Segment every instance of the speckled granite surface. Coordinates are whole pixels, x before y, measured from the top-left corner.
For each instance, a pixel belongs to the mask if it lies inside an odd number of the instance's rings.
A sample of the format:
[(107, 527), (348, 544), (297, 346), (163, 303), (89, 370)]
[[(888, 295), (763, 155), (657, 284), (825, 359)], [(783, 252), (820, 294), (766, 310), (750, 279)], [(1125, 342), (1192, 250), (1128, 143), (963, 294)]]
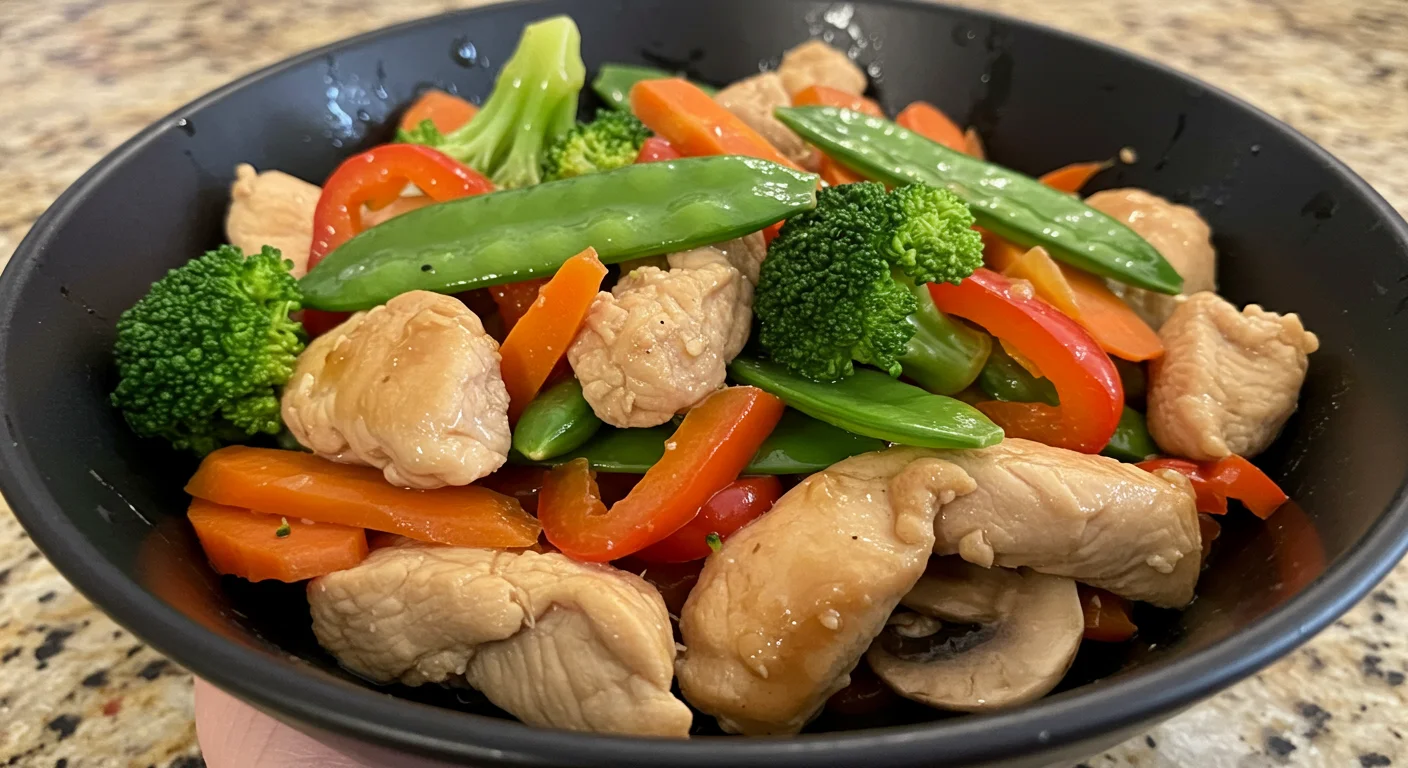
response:
[[(393, 22), (471, 3), (338, 1), (28, 0), (5, 0), (0, 3), (0, 83), (7, 128), (0, 136), (0, 263), (7, 259), (35, 217), (73, 180), (119, 142), (178, 105), (237, 76), (307, 48)], [(1408, 3), (1403, 0), (1182, 0), (962, 0), (1107, 40), (1191, 72), (1284, 118), (1348, 162), (1402, 211), (1408, 210)], [(190, 768), (201, 764), (194, 740), (189, 675), (146, 648), (78, 596), (37, 552), (7, 510), (0, 504), (0, 765)], [(1402, 565), (1368, 600), (1299, 651), (1244, 683), (1086, 763), (1090, 768), (1182, 766), (1255, 768), (1261, 766), (1384, 766), (1408, 763), (1408, 565)]]

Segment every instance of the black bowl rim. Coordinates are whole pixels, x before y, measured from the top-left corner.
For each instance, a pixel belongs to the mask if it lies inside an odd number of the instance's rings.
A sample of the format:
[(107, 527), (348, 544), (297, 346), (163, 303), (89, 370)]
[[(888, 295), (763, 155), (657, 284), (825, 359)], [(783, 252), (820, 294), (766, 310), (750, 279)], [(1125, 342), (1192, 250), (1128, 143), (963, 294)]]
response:
[[(782, 768), (815, 765), (820, 758), (833, 765), (901, 766), (941, 759), (952, 763), (998, 759), (1080, 742), (1166, 716), (1256, 672), (1311, 638), (1363, 598), (1408, 552), (1408, 483), (1398, 488), (1391, 503), (1362, 539), (1304, 591), (1239, 633), (1179, 659), (1152, 665), (1143, 673), (1070, 691), (1010, 712), (915, 725), (770, 739), (708, 738), (680, 741), (574, 733), (463, 713), (399, 699), (335, 679), (309, 675), (296, 659), (277, 659), (219, 637), (147, 592), (101, 556), (65, 517), (7, 419), (0, 419), (0, 488), (23, 526), (57, 569), (87, 597), (153, 647), (210, 682), (289, 722), (428, 756), (499, 763), (551, 761), (624, 766), (730, 766), (765, 763)], [(59, 225), (120, 165), (188, 114), (269, 77), (381, 36), (477, 15), (503, 4), (470, 8), (400, 23), (327, 44), (250, 73), (185, 105), (131, 137), (74, 182), (34, 224), (0, 277), (0, 413), (7, 412), (10, 400), (6, 365), (17, 298)], [(1137, 66), (1144, 66), (1234, 105), (1292, 141), (1302, 151), (1340, 177), (1369, 204), (1408, 252), (1408, 224), (1368, 183), (1309, 138), (1244, 100), (1146, 57), (1098, 41), (1003, 14), (919, 0), (869, 0), (875, 4), (968, 17), (1009, 25), (1092, 47)], [(538, 5), (542, 0), (520, 0), (517, 5)]]

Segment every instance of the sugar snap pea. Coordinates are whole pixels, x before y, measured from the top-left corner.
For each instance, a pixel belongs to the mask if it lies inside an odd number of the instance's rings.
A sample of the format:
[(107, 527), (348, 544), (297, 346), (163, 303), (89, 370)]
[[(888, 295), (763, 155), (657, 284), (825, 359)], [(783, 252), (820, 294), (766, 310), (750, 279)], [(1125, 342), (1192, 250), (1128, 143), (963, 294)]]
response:
[(1182, 278), (1154, 247), (1122, 223), (1084, 204), (1078, 197), (1053, 189), (1020, 173), (963, 154), (907, 130), (890, 121), (832, 107), (779, 108), (775, 114), (786, 125), (838, 161), (869, 178), (893, 185), (921, 182), (947, 187), (969, 204), (978, 224), (1022, 246), (1044, 246), (1052, 256), (1075, 266), (1134, 286), (1173, 295), (1182, 291)]
[[(629, 110), (629, 94), (632, 87), (637, 81), (675, 77), (677, 74), (653, 67), (612, 63), (606, 63), (601, 65), (591, 84), (592, 89), (607, 105), (616, 109)], [(696, 82), (695, 85), (711, 96), (716, 92), (713, 88)]]
[(612, 263), (635, 257), (684, 250), (741, 236), (814, 206), (817, 177), (755, 158), (716, 156), (636, 165), (523, 188), (462, 198), (408, 212), (351, 238), (310, 271), (300, 282), (308, 308), (339, 311), (367, 309), (413, 289), (450, 293), (552, 274), (566, 258), (593, 246), (603, 262)]
[(761, 388), (781, 398), (790, 406), (813, 417), (854, 433), (911, 446), (960, 449), (987, 447), (1002, 441), (1003, 431), (975, 408), (955, 399), (930, 393), (892, 378), (883, 372), (866, 368), (857, 369), (854, 375), (836, 382), (820, 383), (802, 377), (775, 363), (739, 358), (728, 367), (733, 380)]
[(1101, 454), (1125, 462), (1138, 462), (1146, 460), (1159, 452), (1148, 431), (1144, 415), (1135, 409), (1125, 406), (1115, 432)]
[[(822, 470), (850, 456), (886, 447), (883, 441), (854, 434), (788, 409), (742, 474), (805, 474)], [(585, 458), (594, 469), (608, 472), (643, 473), (663, 457), (666, 443), (674, 431), (674, 427), (666, 425), (647, 429), (619, 429), (604, 427), (589, 441), (575, 449), (545, 460), (534, 461), (521, 454), (511, 454), (510, 461), (528, 464), (553, 465), (577, 458)]]
[(543, 392), (525, 407), (513, 431), (512, 444), (516, 450), (533, 460), (545, 460), (574, 450), (590, 439), (603, 425), (584, 398), (580, 383), (574, 378), (562, 382)]

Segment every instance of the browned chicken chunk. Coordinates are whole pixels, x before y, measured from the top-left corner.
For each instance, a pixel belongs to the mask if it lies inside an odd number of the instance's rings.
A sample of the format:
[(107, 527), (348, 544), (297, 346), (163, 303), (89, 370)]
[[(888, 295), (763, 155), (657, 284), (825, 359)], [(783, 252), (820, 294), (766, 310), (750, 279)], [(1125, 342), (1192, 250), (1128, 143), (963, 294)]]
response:
[(756, 75), (736, 82), (716, 94), (715, 100), (768, 140), (779, 152), (793, 162), (805, 168), (815, 169), (818, 159), (814, 150), (775, 117), (774, 112), (775, 108), (791, 106), (791, 100), (780, 76), (775, 71)]
[(680, 628), (686, 649), (677, 667), (682, 693), (692, 705), (716, 717), (724, 730), (746, 734), (797, 733), (821, 708), (829, 696), (849, 684), (849, 675), (898, 602), (923, 574), (933, 543), (933, 518), (940, 508), (973, 489), (973, 481), (954, 465), (900, 448), (853, 457), (813, 475), (782, 497), (770, 512), (735, 534), (708, 560), (681, 613)]
[(752, 286), (717, 248), (708, 247), (670, 256), (670, 271), (647, 266), (634, 269), (610, 291), (599, 293), (568, 353), (568, 359), (583, 388), (583, 395), (600, 419), (616, 427), (648, 427), (664, 423), (724, 385), (727, 364), (742, 350), (751, 327)]
[(822, 85), (855, 95), (863, 94), (867, 84), (866, 74), (844, 53), (818, 40), (812, 40), (788, 50), (784, 55), (777, 72), (788, 95), (794, 95), (812, 85)]
[[(1211, 241), (1211, 230), (1196, 211), (1140, 189), (1126, 188), (1098, 192), (1087, 198), (1086, 203), (1126, 224), (1157, 249), (1184, 280), (1184, 296), (1216, 289), (1216, 257)], [(1135, 288), (1111, 281), (1111, 288), (1147, 322), (1156, 330), (1166, 321), (1182, 298)]]
[(1252, 304), (1241, 311), (1210, 291), (1193, 295), (1174, 312), (1159, 333), (1167, 352), (1151, 364), (1148, 397), (1148, 425), (1152, 437), (1166, 453), (1197, 460), (1211, 460), (1234, 454), (1251, 457), (1267, 449), (1294, 410), (1308, 367), (1308, 355), (1318, 348), (1317, 336), (1305, 330), (1296, 314), (1279, 315)]
[(279, 249), (283, 257), (295, 264), (292, 273), (297, 278), (305, 274), (311, 245), (314, 211), (321, 192), (320, 187), (275, 170), (259, 173), (249, 164), (240, 164), (235, 168), (236, 179), (231, 189), (232, 200), (226, 219), (227, 240), (247, 254), (257, 253), (266, 245)]
[(491, 473), (505, 462), (510, 445), (507, 392), (501, 377), (497, 344), (484, 330), (478, 317), (456, 298), (416, 290), (394, 298), (384, 306), (356, 314), (342, 325), (314, 340), (302, 354), (282, 396), (283, 420), (298, 441), (319, 455), (340, 462), (375, 466), (393, 484), (424, 489), (467, 484)]
[(688, 708), (670, 693), (675, 647), (667, 612), (659, 593), (643, 580), (605, 565), (578, 563), (558, 553), (514, 552), (409, 543), (377, 550), (358, 566), (313, 580), (307, 590), (317, 641), (350, 669), (373, 680), (408, 684), (465, 683), (483, 692), (492, 702), (529, 724), (603, 733), (686, 737), (693, 717)]
[(1187, 480), (1171, 470), (1157, 475), (1105, 457), (1083, 454), (1021, 439), (1008, 439), (994, 447), (968, 451), (925, 451), (910, 448), (914, 455), (938, 456), (959, 466), (975, 480), (978, 490), (947, 505), (936, 522), (935, 554), (956, 555), (981, 566), (1028, 567), (1040, 572), (1079, 580), (1129, 598), (1167, 607), (1181, 607), (1191, 600), (1200, 569), (1201, 541), (1193, 494)]

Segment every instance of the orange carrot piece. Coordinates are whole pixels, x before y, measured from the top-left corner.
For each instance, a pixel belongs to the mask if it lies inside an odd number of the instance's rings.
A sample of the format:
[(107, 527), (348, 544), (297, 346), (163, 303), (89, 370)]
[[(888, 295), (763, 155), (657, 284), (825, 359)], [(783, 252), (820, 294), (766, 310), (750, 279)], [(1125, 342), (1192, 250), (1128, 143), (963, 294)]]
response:
[(794, 106), (824, 106), (842, 108), (876, 117), (885, 117), (884, 113), (877, 103), (867, 98), (823, 85), (812, 85), (793, 95), (792, 102)]
[(1074, 318), (1088, 330), (1104, 351), (1113, 356), (1136, 362), (1153, 359), (1164, 355), (1164, 346), (1157, 333), (1131, 308), (1110, 290), (1101, 278), (1067, 265), (1059, 265), (1079, 308), (1079, 317)]
[(536, 300), (512, 328), (500, 349), (502, 376), (510, 397), (509, 418), (512, 424), (536, 394), (572, 342), (594, 300), (607, 273), (594, 248), (589, 247), (565, 262), (551, 279), (540, 289)]
[(510, 331), (538, 299), (541, 288), (548, 283), (549, 278), (536, 278), (523, 281), (492, 286), (488, 290), (497, 306), (506, 331)]
[(368, 544), (364, 529), (344, 526), (314, 523), (222, 505), (198, 498), (193, 500), (188, 512), (188, 517), (212, 566), (221, 574), (238, 576), (253, 582), (268, 580), (295, 582), (350, 568), (361, 562), (368, 555)]
[(1085, 622), (1084, 639), (1100, 642), (1125, 642), (1137, 632), (1137, 628), (1130, 618), (1130, 606), (1128, 601), (1108, 591), (1089, 587), (1079, 583), (1078, 590)]
[(826, 155), (822, 155), (819, 167), (819, 173), (822, 179), (827, 185), (832, 186), (861, 182), (865, 179)]
[(693, 84), (678, 78), (639, 81), (632, 88), (630, 95), (631, 108), (637, 117), (656, 134), (664, 138), (684, 156), (736, 155), (751, 156), (796, 169), (796, 165), (785, 157), (761, 135)]
[(208, 454), (186, 487), (187, 494), (220, 504), (317, 522), (357, 527), (400, 534), (418, 540), (460, 546), (483, 547), (528, 547), (536, 542), (541, 528), (536, 520), (525, 513), (517, 501), (482, 487), (464, 486), (425, 491), (391, 486), (378, 469), (336, 463), (307, 453), (233, 445)]
[(984, 261), (987, 268), (1000, 273), (1006, 270), (1009, 266), (1026, 253), (1026, 250), (1005, 239), (998, 236), (987, 230), (978, 228), (982, 236), (984, 247)]
[(1049, 172), (1040, 177), (1040, 181), (1050, 187), (1073, 194), (1077, 192), (1087, 184), (1092, 177), (1102, 171), (1112, 167), (1113, 161), (1108, 160), (1101, 162), (1086, 162), (1070, 164)]
[(986, 153), (984, 143), (979, 133), (974, 128), (970, 127), (964, 133), (964, 152), (973, 157), (982, 160), (986, 160)]
[(454, 130), (469, 122), (477, 113), (477, 107), (461, 98), (438, 89), (430, 89), (423, 93), (402, 116), (399, 127), (404, 130), (414, 129), (425, 120), (430, 120), (440, 132), (446, 133)]
[(968, 147), (963, 130), (936, 107), (926, 102), (916, 100), (898, 114), (896, 121), (900, 126), (956, 151), (967, 152)]
[(1079, 322), (1081, 314), (1077, 299), (1058, 264), (1052, 259), (1044, 248), (1038, 246), (1030, 249), (1001, 272), (1009, 278), (1026, 280), (1030, 282), (1039, 297), (1055, 307), (1063, 313)]

